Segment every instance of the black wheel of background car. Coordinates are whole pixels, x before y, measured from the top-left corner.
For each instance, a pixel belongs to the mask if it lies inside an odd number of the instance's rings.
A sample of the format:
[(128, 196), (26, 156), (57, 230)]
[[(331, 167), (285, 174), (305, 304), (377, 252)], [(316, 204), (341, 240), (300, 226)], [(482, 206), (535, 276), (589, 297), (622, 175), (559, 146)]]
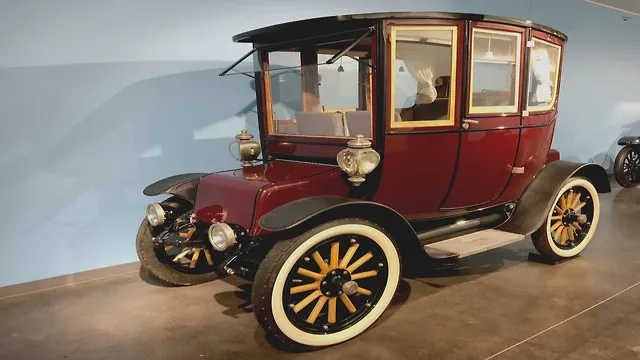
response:
[(628, 188), (633, 188), (640, 184), (640, 152), (637, 148), (630, 146), (626, 146), (620, 150), (616, 157), (614, 168), (614, 173), (616, 181), (623, 187)]
[[(187, 227), (174, 233), (170, 233), (165, 239), (165, 245), (159, 247), (154, 244), (153, 237), (158, 235), (163, 230), (152, 227), (145, 218), (139, 228), (136, 241), (137, 253), (143, 267), (148, 270), (151, 275), (163, 281), (173, 285), (193, 285), (211, 281), (220, 277), (217, 271), (215, 254), (206, 241), (206, 234), (199, 233), (192, 227)], [(179, 215), (177, 222), (182, 223), (187, 222), (192, 210), (189, 210)]]
[(600, 210), (598, 193), (594, 186), (584, 178), (576, 177), (567, 180), (556, 197), (554, 205), (550, 211), (544, 224), (539, 230), (532, 234), (532, 239), (535, 247), (541, 254), (557, 260), (568, 258), (578, 255), (591, 241), (598, 223)]
[(271, 249), (261, 264), (255, 278), (252, 296), (254, 314), (269, 335), (292, 348), (304, 348), (333, 345), (357, 336), (373, 324), (389, 304), (395, 292), (400, 276), (400, 258), (395, 245), (388, 234), (371, 222), (359, 219), (344, 219), (330, 222), (317, 227), (293, 239), (280, 241)]

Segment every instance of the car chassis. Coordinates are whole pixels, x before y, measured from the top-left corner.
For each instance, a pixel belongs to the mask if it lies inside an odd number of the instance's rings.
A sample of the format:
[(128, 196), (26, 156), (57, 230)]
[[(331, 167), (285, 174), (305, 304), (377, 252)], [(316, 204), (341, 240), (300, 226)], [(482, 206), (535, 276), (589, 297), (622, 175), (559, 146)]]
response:
[[(389, 304), (402, 274), (408, 276), (428, 267), (452, 264), (458, 259), (519, 241), (530, 235), (537, 250), (545, 257), (560, 261), (578, 255), (592, 239), (599, 219), (598, 193), (611, 191), (606, 171), (598, 165), (563, 161), (551, 145), (556, 121), (562, 56), (567, 36), (548, 27), (516, 19), (470, 14), (446, 13), (376, 13), (318, 18), (276, 25), (235, 35), (233, 41), (253, 44), (253, 49), (220, 75), (245, 74), (255, 78), (260, 142), (244, 129), (236, 136), (241, 167), (227, 171), (176, 175), (150, 184), (143, 192), (147, 196), (170, 195), (169, 199), (149, 205), (137, 237), (137, 252), (143, 266), (156, 277), (171, 284), (190, 285), (210, 281), (223, 274), (235, 274), (253, 281), (252, 299), (254, 315), (270, 336), (289, 347), (306, 348), (337, 344), (359, 335), (374, 323)], [(248, 72), (235, 71), (235, 67), (253, 55), (255, 68)]]

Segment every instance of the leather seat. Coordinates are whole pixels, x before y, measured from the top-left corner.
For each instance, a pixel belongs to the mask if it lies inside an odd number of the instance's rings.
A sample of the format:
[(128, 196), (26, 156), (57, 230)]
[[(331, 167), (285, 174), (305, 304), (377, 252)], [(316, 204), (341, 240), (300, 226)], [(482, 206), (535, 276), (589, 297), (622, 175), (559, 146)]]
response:
[(299, 135), (316, 136), (345, 136), (345, 128), (343, 122), (343, 117), (341, 113), (302, 112), (298, 112), (296, 115), (296, 121)]
[(347, 127), (348, 131), (348, 136), (354, 136), (360, 134), (369, 139), (372, 135), (371, 124), (371, 111), (350, 111), (345, 114)]

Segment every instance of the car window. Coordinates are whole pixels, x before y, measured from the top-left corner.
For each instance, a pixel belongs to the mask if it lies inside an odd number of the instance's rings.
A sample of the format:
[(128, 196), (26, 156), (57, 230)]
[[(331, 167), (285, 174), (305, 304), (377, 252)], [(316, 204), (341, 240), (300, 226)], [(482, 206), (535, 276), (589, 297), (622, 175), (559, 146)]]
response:
[(529, 71), (529, 83), (527, 101), (527, 110), (532, 111), (543, 111), (550, 110), (555, 102), (557, 94), (557, 88), (561, 47), (546, 41), (540, 39), (534, 38), (534, 46), (531, 50), (531, 57)]
[(365, 38), (343, 56), (330, 64), (326, 63), (346, 46), (342, 43), (325, 44), (321, 47), (269, 52), (268, 90), (267, 91), (272, 111), (269, 130), (271, 134), (279, 134), (322, 137), (353, 137), (359, 134), (371, 139), (372, 133), (371, 94), (371, 58), (370, 54), (371, 42), (370, 38)]
[(454, 115), (457, 38), (457, 26), (394, 26), (392, 30), (392, 96), (392, 127), (448, 126), (454, 124)]
[(513, 113), (518, 112), (518, 103), (520, 84), (520, 74), (521, 34), (511, 32), (473, 28), (471, 78), (470, 113)]

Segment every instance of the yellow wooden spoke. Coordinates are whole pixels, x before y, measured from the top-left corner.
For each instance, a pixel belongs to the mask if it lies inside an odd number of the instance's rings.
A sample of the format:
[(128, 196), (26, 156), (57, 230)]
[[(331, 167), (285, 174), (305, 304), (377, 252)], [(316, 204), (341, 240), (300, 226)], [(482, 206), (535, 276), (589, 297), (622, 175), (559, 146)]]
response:
[(553, 226), (552, 224), (551, 230), (550, 228), (551, 232), (552, 232), (562, 225), (562, 221), (557, 221)]
[(346, 268), (359, 247), (359, 244), (355, 244), (351, 245), (347, 251), (344, 257), (341, 261), (339, 265), (339, 268)]
[(202, 249), (201, 248), (197, 248), (194, 253), (191, 260), (189, 267), (193, 269), (194, 268), (196, 267), (198, 259), (199, 259), (200, 253)]
[(565, 229), (563, 228), (565, 227), (561, 226), (559, 227), (558, 227), (556, 231), (553, 235), (554, 240), (558, 240), (558, 238), (563, 230)]
[(319, 274), (309, 270), (302, 268), (298, 268), (297, 273), (303, 276), (305, 276), (313, 279), (320, 280), (324, 277), (322, 274)]
[(297, 313), (298, 312), (307, 306), (314, 300), (320, 296), (321, 296), (321, 292), (320, 290), (316, 290), (294, 306), (293, 310)]
[(363, 295), (368, 296), (372, 294), (373, 293), (369, 290), (364, 288), (359, 287), (357, 291), (359, 293)]
[(351, 273), (352, 273), (369, 260), (374, 256), (371, 252), (368, 252), (359, 259), (357, 260), (352, 264), (347, 267), (347, 271)]
[(177, 247), (173, 245), (167, 245), (169, 246), (165, 246), (165, 252), (168, 252)]
[(338, 267), (339, 263), (339, 242), (335, 242), (331, 244), (331, 246), (330, 265), (328, 266), (332, 269), (334, 269)]
[(333, 297), (329, 298), (328, 305), (328, 323), (335, 323), (336, 321), (337, 298)]
[(557, 205), (555, 205), (555, 208), (554, 208), (556, 212), (558, 212), (560, 214), (564, 213), (563, 212), (563, 210)]
[(581, 193), (578, 192), (574, 198), (574, 200), (572, 204), (571, 203), (570, 208), (575, 208), (580, 202)]
[(567, 205), (565, 196), (563, 194), (560, 198), (560, 207), (563, 211), (567, 209)]
[(351, 275), (351, 280), (358, 280), (360, 279), (372, 277), (377, 275), (377, 271), (375, 270), (370, 270), (372, 271), (368, 271)]
[(211, 266), (213, 266), (214, 265), (211, 253), (209, 250), (210, 249), (204, 249), (204, 253), (208, 264)]
[(588, 204), (585, 202), (581, 202), (581, 203), (573, 208), (574, 211), (578, 211), (579, 210), (586, 205)]
[(567, 203), (567, 208), (570, 208), (573, 202), (573, 200), (574, 194), (572, 190), (569, 193), (568, 197), (567, 195), (566, 205)]
[(308, 291), (315, 290), (320, 288), (320, 282), (314, 282), (309, 284), (297, 286), (290, 289), (290, 294), (295, 294)]
[(321, 256), (318, 251), (314, 251), (314, 253), (312, 255), (313, 258), (319, 267), (322, 274), (326, 274), (329, 270), (329, 267)]
[(340, 298), (343, 303), (346, 307), (350, 313), (352, 313), (356, 312), (356, 308), (355, 307), (347, 295), (343, 293), (343, 294), (340, 295)]
[(328, 299), (327, 297), (323, 296), (321, 296), (318, 300), (312, 311), (308, 317), (306, 321), (313, 324), (316, 320), (321, 311)]
[(560, 239), (560, 244), (563, 245), (565, 244), (567, 237), (568, 233), (568, 229), (565, 227), (563, 227), (563, 231), (561, 232)]
[(576, 222), (572, 223), (571, 225), (574, 227), (579, 230), (582, 230), (582, 227)]
[(182, 252), (175, 257), (174, 256), (173, 262), (177, 262), (178, 261), (185, 256), (192, 250), (190, 249), (191, 248), (187, 249)]
[(572, 227), (568, 227), (567, 229), (569, 240), (574, 241), (575, 239), (573, 229)]
[(558, 216), (553, 216), (550, 218), (552, 221), (557, 220), (561, 220), (563, 216), (561, 215), (556, 215)]

